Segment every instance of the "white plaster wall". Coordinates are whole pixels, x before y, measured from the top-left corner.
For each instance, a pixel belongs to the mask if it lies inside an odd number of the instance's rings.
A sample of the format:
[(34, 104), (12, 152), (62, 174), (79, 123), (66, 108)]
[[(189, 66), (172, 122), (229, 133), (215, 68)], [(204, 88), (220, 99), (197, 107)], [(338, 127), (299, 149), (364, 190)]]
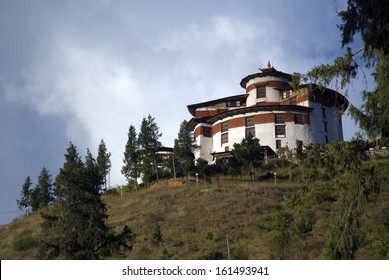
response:
[(266, 87), (266, 92), (267, 102), (278, 102), (280, 101), (280, 97), (279, 90), (277, 90), (271, 87)]
[(249, 91), (248, 96), (246, 100), (246, 106), (248, 107), (257, 105), (256, 104), (256, 89), (252, 89), (254, 90)]
[(260, 145), (267, 145), (273, 149), (273, 146), (275, 149), (275, 132), (274, 123), (266, 123), (262, 124), (256, 124), (255, 127), (255, 135), (260, 141)]
[(203, 135), (199, 135), (196, 140), (196, 144), (200, 147), (195, 151), (195, 158), (202, 158), (208, 161), (208, 163), (212, 163), (212, 157), (211, 153), (213, 152), (212, 147), (213, 149), (213, 138), (211, 137), (204, 137)]
[[(306, 145), (310, 144), (314, 142), (314, 138), (311, 133), (311, 129), (310, 124), (296, 124), (293, 122), (287, 122), (286, 125), (286, 138), (282, 139), (282, 143), (281, 141), (283, 147), (288, 146), (289, 149), (295, 149), (296, 147), (296, 140), (300, 140)], [(276, 138), (279, 139), (281, 138)]]
[[(330, 107), (326, 107), (326, 117), (327, 118), (323, 119), (322, 112), (322, 108), (323, 106), (319, 103), (314, 102), (310, 102), (309, 106), (314, 109), (313, 110), (310, 115), (310, 121), (312, 129), (312, 133), (314, 140), (313, 142), (320, 144), (326, 144), (325, 135), (327, 135), (329, 143), (339, 140), (343, 140), (343, 133), (342, 124), (339, 120), (339, 111), (336, 106)], [(325, 121), (327, 122), (327, 132), (326, 134), (323, 122)]]
[[(276, 140), (281, 140), (281, 147), (287, 146), (291, 149), (295, 149), (296, 140), (302, 140), (305, 146), (312, 143), (325, 144), (325, 133), (321, 108), (322, 104), (307, 101), (303, 103), (313, 109), (309, 116), (310, 120), (310, 124), (296, 124), (293, 122), (286, 122), (286, 138), (275, 138), (275, 123), (255, 124), (255, 137), (259, 139), (261, 145), (266, 145), (276, 151)], [(234, 143), (240, 143), (245, 136), (245, 126), (234, 128), (229, 128), (228, 133), (228, 143), (221, 144), (221, 132), (216, 133), (212, 138), (203, 137), (202, 135), (198, 136), (196, 140), (201, 147), (195, 154), (196, 158), (201, 157), (205, 159), (211, 164), (212, 158), (211, 153), (216, 152), (224, 152), (227, 145), (231, 151)], [(342, 125), (337, 116), (339, 110), (335, 107), (326, 107), (326, 119), (328, 126), (328, 130), (327, 134), (329, 142), (343, 139)], [(255, 112), (257, 113), (241, 114), (226, 118), (221, 121), (216, 122), (215, 124), (237, 118), (270, 113), (268, 112)], [(273, 113), (287, 113), (283, 111), (273, 111)]]

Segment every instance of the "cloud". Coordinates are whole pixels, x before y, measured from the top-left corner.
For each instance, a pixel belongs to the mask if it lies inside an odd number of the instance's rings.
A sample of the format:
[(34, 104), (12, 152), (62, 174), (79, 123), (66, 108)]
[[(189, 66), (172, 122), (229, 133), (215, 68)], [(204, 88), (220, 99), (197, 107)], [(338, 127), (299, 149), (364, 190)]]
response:
[(181, 28), (178, 28), (172, 32), (159, 38), (154, 42), (152, 41), (151, 43), (156, 51), (165, 51), (177, 53), (191, 51), (191, 53), (208, 53), (213, 54), (223, 48), (234, 48), (246, 42), (246, 40), (251, 40), (261, 34), (251, 26), (239, 20), (234, 20), (225, 16), (215, 16), (210, 19), (209, 22), (201, 24), (197, 23), (191, 23)]
[(107, 144), (111, 149), (114, 156), (115, 167), (120, 170), (118, 166), (121, 162), (119, 158), (123, 153), (125, 141), (126, 131), (131, 123), (138, 120), (142, 115), (145, 101), (141, 90), (134, 77), (134, 71), (128, 66), (103, 53), (86, 50), (74, 45), (62, 45), (56, 49), (55, 54), (49, 56), (25, 71), (23, 75), (24, 81), (23, 85), (9, 85), (6, 91), (6, 96), (15, 102), (25, 103), (34, 108), (42, 116), (54, 116), (59, 117), (67, 124), (66, 137), (75, 143), (80, 143), (81, 147), (88, 147), (96, 149), (100, 139), (104, 138)]
[(1, 128), (9, 133), (1, 138), (5, 144), (0, 149), (0, 154), (17, 158), (6, 171), (1, 171), (7, 185), (22, 183), (25, 175), (35, 176), (44, 163), (55, 175), (62, 162), (67, 143), (72, 140), (79, 148), (80, 155), (84, 153), (87, 146), (95, 153), (101, 138), (105, 140), (108, 149), (112, 154), (112, 183), (122, 183), (124, 179), (120, 172), (129, 125), (134, 125), (138, 130), (142, 118), (150, 114), (154, 117), (163, 135), (161, 140), (164, 145), (172, 146), (182, 120), (191, 118), (186, 105), (245, 92), (238, 83), (244, 76), (254, 73), (269, 60), (278, 69), (285, 72), (304, 72), (314, 65), (330, 62), (339, 52), (340, 46), (336, 23), (336, 7), (344, 3), (335, 2), (299, 0), (293, 1), (237, 1), (233, 0), (200, 2), (166, 0), (162, 6), (151, 0), (137, 1), (103, 0), (91, 1), (44, 1), (32, 4), (28, 1), (5, 2), (0, 4), (0, 43), (0, 98), (4, 116), (0, 120)]

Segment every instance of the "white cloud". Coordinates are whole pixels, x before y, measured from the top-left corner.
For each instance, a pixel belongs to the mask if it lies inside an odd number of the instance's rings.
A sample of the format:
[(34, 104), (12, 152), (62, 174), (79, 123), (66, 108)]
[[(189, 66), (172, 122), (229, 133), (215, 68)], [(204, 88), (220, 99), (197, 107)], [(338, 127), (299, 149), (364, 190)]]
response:
[(260, 30), (255, 30), (254, 27), (237, 19), (233, 19), (225, 16), (214, 16), (207, 22), (201, 24), (199, 23), (189, 23), (181, 28), (177, 28), (168, 34), (162, 34), (156, 38), (150, 38), (150, 43), (156, 51), (166, 51), (176, 53), (186, 51), (191, 51), (192, 53), (203, 52), (215, 54), (214, 53), (222, 48), (231, 47), (236, 47), (243, 44), (248, 40), (251, 40), (260, 35)]
[(112, 151), (112, 158), (115, 169), (114, 180), (121, 179), (120, 170), (127, 131), (130, 124), (140, 122), (145, 102), (143, 93), (134, 78), (133, 69), (112, 57), (108, 57), (103, 54), (73, 46), (64, 46), (56, 50), (56, 56), (49, 56), (34, 67), (25, 71), (24, 76), (25, 82), (23, 86), (9, 86), (6, 94), (10, 99), (28, 104), (35, 108), (41, 115), (46, 116), (54, 115), (63, 118), (67, 124), (66, 138), (83, 147), (89, 147), (95, 151), (102, 137)]

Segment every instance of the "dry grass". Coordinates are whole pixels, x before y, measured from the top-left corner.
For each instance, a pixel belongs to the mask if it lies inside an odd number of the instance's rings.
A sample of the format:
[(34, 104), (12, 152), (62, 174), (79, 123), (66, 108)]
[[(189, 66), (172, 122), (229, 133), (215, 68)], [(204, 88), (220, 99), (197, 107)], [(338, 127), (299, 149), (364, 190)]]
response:
[[(194, 179), (161, 181), (149, 188), (136, 191), (123, 191), (122, 196), (117, 192), (103, 197), (104, 202), (108, 205), (108, 225), (119, 231), (124, 225), (128, 225), (135, 233), (137, 237), (133, 250), (127, 254), (126, 259), (160, 259), (165, 249), (165, 255), (173, 259), (198, 259), (216, 257), (227, 258), (226, 236), (228, 235), (232, 258), (240, 257), (252, 259), (268, 259), (270, 250), (267, 235), (270, 229), (267, 218), (270, 213), (283, 209), (285, 198), (290, 197), (298, 186), (298, 182), (290, 182), (287, 178), (287, 169), (276, 172), (284, 175), (284, 179), (279, 180), (276, 187), (273, 179), (262, 182), (241, 181), (242, 178), (221, 176), (212, 178), (212, 184), (200, 181), (198, 187)], [(381, 187), (381, 193), (374, 202), (369, 203), (366, 219), (368, 223), (366, 238), (359, 251), (357, 257), (363, 259), (373, 259), (388, 258), (386, 247), (389, 242), (389, 185), (385, 183)], [(36, 243), (39, 239), (41, 218), (38, 212), (24, 219), (15, 221), (0, 228), (0, 259), (36, 259)], [(335, 213), (333, 202), (324, 199), (314, 208), (316, 220), (312, 231), (305, 240), (292, 240), (289, 257), (296, 259), (320, 259), (325, 235), (328, 223)], [(389, 162), (383, 162), (379, 167), (383, 182), (388, 181)], [(162, 246), (152, 236), (157, 223), (160, 227), (162, 234)], [(326, 185), (322, 184), (324, 198)]]

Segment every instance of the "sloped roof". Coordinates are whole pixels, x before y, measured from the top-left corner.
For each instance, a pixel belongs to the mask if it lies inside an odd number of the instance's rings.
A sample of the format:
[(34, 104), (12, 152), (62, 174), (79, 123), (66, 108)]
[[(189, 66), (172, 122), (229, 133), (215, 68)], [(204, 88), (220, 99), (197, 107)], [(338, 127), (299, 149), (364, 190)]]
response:
[(290, 74), (282, 72), (277, 70), (273, 67), (268, 67), (270, 68), (263, 68), (262, 67), (261, 72), (255, 73), (247, 76), (241, 80), (240, 84), (242, 88), (246, 88), (247, 83), (252, 79), (259, 77), (268, 77), (266, 76), (281, 77), (291, 81), (292, 77)]
[(230, 96), (213, 100), (211, 100), (204, 102), (188, 105), (187, 107), (190, 113), (194, 116), (195, 116), (195, 112), (197, 108), (200, 108), (210, 106), (224, 102), (239, 101), (246, 101), (247, 95), (248, 94), (242, 94), (238, 95)]

